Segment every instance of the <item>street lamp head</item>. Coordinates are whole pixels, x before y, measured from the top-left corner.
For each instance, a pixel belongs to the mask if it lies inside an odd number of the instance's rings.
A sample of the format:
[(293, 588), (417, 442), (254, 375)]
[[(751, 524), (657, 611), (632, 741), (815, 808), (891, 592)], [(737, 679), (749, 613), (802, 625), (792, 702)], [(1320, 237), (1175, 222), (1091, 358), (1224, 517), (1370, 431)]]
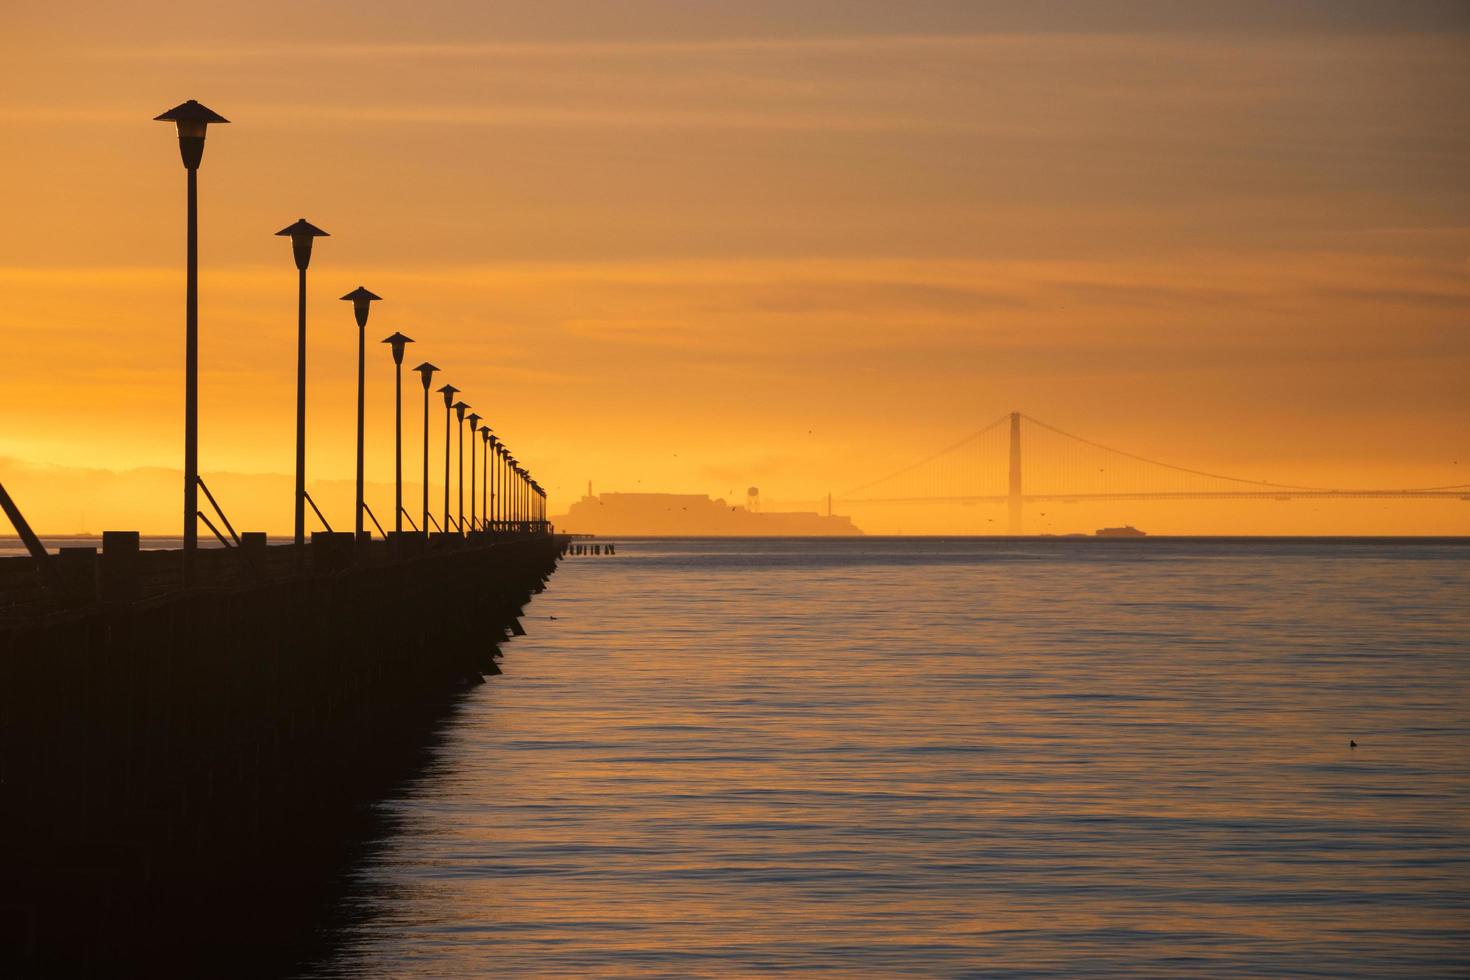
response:
[(196, 170), (201, 162), (206, 130), (209, 123), (228, 124), (228, 120), (194, 100), (189, 100), (156, 117), (154, 121), (167, 121), (176, 123), (182, 160), (187, 169)]
[(456, 401), (451, 407), (455, 410), (458, 422), (462, 423), (465, 419), (466, 410), (471, 406), (461, 401)]
[(340, 299), (344, 301), (349, 301), (353, 303), (354, 314), (357, 324), (364, 328), (368, 319), (370, 304), (374, 301), (382, 300), (379, 296), (360, 286)]
[(466, 417), (470, 424), (472, 437), (478, 426), (481, 416), (475, 413), (468, 413)]
[(483, 441), (489, 444), (493, 441), (492, 429), (487, 425), (480, 427), (480, 431)]
[(298, 270), (305, 271), (310, 262), (313, 238), (326, 237), (330, 234), (314, 226), (303, 218), (276, 233), (277, 236), (287, 236), (291, 238), (294, 258)]
[(446, 409), (452, 407), (453, 396), (460, 390), (451, 385), (447, 384), (436, 390), (443, 395)]
[[(392, 345), (392, 353), (395, 364), (401, 365), (403, 361), (405, 345), (413, 342), (412, 338), (405, 336), (396, 331), (391, 337), (384, 338), (383, 343), (387, 343)], [(423, 365), (432, 369), (433, 365)]]
[(430, 389), (432, 375), (439, 370), (436, 366), (426, 361), (415, 367), (414, 370), (420, 372), (422, 384), (426, 392)]

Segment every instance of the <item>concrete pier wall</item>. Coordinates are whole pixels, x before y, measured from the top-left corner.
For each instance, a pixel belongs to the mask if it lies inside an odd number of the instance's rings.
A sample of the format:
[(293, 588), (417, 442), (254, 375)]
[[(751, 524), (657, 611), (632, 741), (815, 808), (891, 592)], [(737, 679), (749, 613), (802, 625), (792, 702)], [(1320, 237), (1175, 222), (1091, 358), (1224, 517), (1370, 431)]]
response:
[[(341, 535), (317, 540), (308, 574), (226, 575), (214, 587), (160, 593), (132, 601), (98, 601), (0, 623), (0, 863), (0, 972), (163, 975), (191, 962), (198, 975), (269, 975), (303, 951), (303, 928), (318, 923), (334, 892), (332, 879), (372, 828), (372, 801), (410, 774), (458, 691), (499, 671), (494, 659), (530, 599), (551, 575), (566, 539), (548, 536), (363, 542)], [(259, 562), (294, 567), (290, 549), (261, 548)]]

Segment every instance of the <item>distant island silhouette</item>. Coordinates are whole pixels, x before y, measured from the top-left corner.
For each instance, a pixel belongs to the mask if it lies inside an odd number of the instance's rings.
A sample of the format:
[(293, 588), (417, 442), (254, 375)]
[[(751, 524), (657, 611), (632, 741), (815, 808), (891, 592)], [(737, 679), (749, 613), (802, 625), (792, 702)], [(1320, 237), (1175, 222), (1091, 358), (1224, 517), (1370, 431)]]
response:
[(605, 535), (694, 536), (855, 536), (864, 534), (849, 517), (837, 515), (824, 516), (815, 512), (774, 512), (754, 510), (705, 495), (653, 493), (612, 493), (584, 496), (570, 507), (566, 514), (551, 518), (560, 532)]

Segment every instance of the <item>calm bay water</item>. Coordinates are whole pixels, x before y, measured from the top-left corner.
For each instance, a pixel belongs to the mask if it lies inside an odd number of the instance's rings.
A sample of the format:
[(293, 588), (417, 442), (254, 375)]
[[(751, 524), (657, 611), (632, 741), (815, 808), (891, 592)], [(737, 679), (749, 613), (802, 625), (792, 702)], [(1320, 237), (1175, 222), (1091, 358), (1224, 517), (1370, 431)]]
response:
[(533, 974), (727, 975), (792, 969), (827, 975), (1465, 975), (1470, 952), (1470, 547), (1450, 544), (881, 540), (632, 541), (613, 558), (569, 558), (527, 612), (528, 635), (506, 647), (505, 674), (465, 695), (426, 774), (384, 805), (395, 827), (355, 875), (338, 953), (310, 975), (422, 977)]

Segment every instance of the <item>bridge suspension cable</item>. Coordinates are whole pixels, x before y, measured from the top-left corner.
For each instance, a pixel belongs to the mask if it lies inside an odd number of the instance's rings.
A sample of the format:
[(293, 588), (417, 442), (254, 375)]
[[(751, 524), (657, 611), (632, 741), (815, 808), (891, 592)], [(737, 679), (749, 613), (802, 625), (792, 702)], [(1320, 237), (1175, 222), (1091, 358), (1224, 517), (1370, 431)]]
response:
[(982, 436), (998, 428), (1010, 418), (1009, 414), (1003, 414), (990, 423), (973, 432), (956, 442), (924, 458), (877, 479), (845, 491), (836, 496), (843, 499), (917, 470), (926, 465), (940, 459), (965, 447)]
[[(1189, 475), (1272, 489), (1324, 493), (1352, 493), (1363, 491), (1306, 485), (1295, 485), (1223, 475), (1168, 463), (1110, 447), (1060, 429), (1043, 421), (1022, 413), (1021, 417), (1031, 423), (1058, 435), (1093, 448), (1147, 464)], [(1414, 488), (1394, 488), (1403, 493), (1418, 493), (1470, 489), (1470, 484)]]
[[(1023, 413), (1007, 413), (954, 443), (879, 478), (850, 489), (835, 497), (845, 503), (970, 503), (1010, 501), (1015, 510), (1023, 500), (1135, 499), (1339, 497), (1470, 497), (1470, 484), (1398, 489), (1347, 489), (1295, 484), (1227, 475), (1170, 463), (1115, 448), (1072, 433)], [(1022, 438), (1022, 420), (1030, 434)], [(1009, 421), (1009, 434), (1002, 428)]]

